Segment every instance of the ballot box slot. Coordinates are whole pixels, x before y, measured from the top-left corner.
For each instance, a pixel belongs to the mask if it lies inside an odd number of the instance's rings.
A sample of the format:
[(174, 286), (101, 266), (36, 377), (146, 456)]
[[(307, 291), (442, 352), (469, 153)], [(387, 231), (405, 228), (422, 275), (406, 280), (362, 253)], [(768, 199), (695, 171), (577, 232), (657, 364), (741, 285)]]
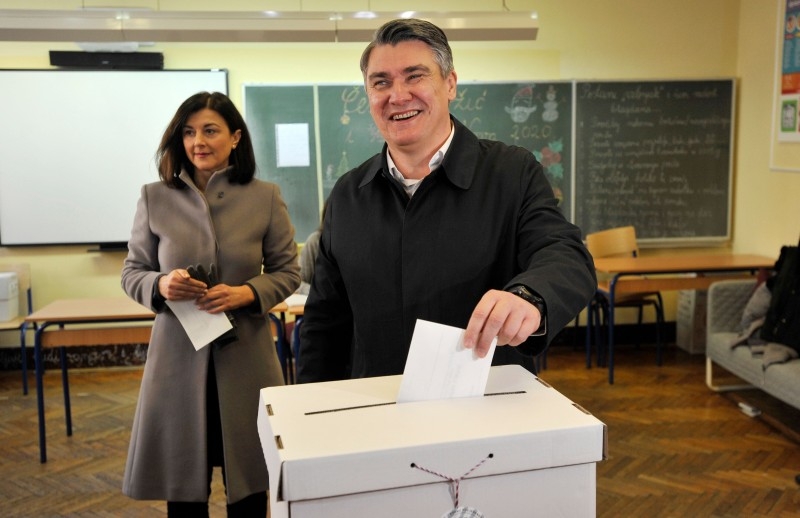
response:
[[(386, 402), (382, 403), (378, 403), (374, 404), (353, 406), (338, 408), (314, 411), (303, 413), (307, 416), (355, 410), (393, 405), (398, 404), (395, 402)], [(511, 391), (507, 392), (488, 393), (484, 394), (485, 397), (496, 396), (525, 394), (527, 391)], [(270, 412), (269, 404), (268, 406), (267, 411)]]

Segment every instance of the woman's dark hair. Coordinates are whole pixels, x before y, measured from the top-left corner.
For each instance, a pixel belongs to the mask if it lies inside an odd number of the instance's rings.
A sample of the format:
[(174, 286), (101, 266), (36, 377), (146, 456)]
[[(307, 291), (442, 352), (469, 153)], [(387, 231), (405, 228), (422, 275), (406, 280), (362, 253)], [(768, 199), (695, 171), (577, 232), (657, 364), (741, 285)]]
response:
[(434, 60), (439, 66), (442, 77), (446, 77), (454, 70), (452, 52), (445, 34), (439, 27), (427, 21), (414, 18), (410, 19), (397, 19), (386, 23), (375, 31), (372, 40), (362, 53), (360, 64), (361, 71), (365, 78), (370, 55), (374, 47), (382, 45), (395, 45), (404, 41), (422, 41), (430, 47), (434, 55)]
[(190, 116), (199, 111), (208, 108), (218, 113), (225, 121), (231, 134), (241, 130), (241, 137), (231, 153), (229, 161), (232, 167), (227, 173), (230, 183), (246, 184), (252, 180), (256, 171), (256, 162), (251, 137), (243, 118), (231, 100), (224, 94), (217, 92), (200, 92), (186, 99), (180, 106), (165, 130), (156, 154), (157, 169), (162, 182), (173, 188), (184, 188), (184, 184), (179, 178), (182, 168), (193, 175), (194, 167), (185, 151), (183, 140), (183, 130)]

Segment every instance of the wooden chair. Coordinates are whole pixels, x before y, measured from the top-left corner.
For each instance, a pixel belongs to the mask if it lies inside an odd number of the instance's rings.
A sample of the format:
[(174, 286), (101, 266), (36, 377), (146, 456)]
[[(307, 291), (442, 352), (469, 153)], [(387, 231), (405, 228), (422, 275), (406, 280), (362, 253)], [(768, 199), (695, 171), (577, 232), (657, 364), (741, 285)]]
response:
[(0, 266), (0, 272), (13, 272), (17, 274), (19, 291), (18, 312), (17, 316), (8, 321), (0, 322), (0, 332), (7, 331), (12, 331), (19, 332), (20, 338), (21, 364), (22, 374), (23, 394), (28, 395), (27, 365), (26, 342), (26, 335), (28, 324), (24, 318), (33, 311), (32, 299), (30, 265), (26, 264), (4, 264)]
[[(643, 311), (646, 306), (652, 307), (655, 313), (656, 323), (657, 364), (662, 365), (662, 344), (664, 317), (662, 295), (658, 292), (652, 292), (617, 295), (612, 305), (610, 286), (610, 279), (598, 278), (598, 288), (587, 312), (586, 353), (587, 368), (591, 367), (592, 329), (596, 329), (595, 338), (598, 344), (598, 365), (605, 361), (600, 337), (605, 333), (600, 332), (602, 325), (608, 325), (608, 313), (612, 307), (616, 310), (620, 308), (633, 308), (638, 309), (638, 325), (641, 326), (643, 319)], [(587, 234), (586, 239), (587, 248), (594, 258), (616, 257), (638, 257), (639, 251), (634, 226), (624, 226)], [(609, 369), (613, 369), (613, 365), (609, 364)], [(609, 343), (609, 347), (615, 346)]]

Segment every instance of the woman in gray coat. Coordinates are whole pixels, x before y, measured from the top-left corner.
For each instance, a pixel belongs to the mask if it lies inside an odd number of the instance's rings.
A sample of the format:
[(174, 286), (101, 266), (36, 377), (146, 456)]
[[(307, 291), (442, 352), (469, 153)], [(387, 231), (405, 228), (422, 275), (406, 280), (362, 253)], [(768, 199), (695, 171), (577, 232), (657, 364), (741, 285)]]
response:
[[(170, 516), (207, 516), (212, 467), (221, 464), (226, 488), (229, 516), (266, 516), (268, 476), (258, 436), (256, 420), (260, 388), (284, 383), (266, 313), (296, 289), (300, 282), (294, 231), (277, 185), (255, 179), (255, 161), (252, 143), (242, 116), (224, 94), (203, 92), (192, 96), (181, 105), (163, 135), (157, 154), (160, 181), (142, 187), (122, 275), (122, 287), (130, 297), (156, 312), (133, 428), (122, 491), (134, 499), (166, 500)], [(166, 301), (194, 300), (197, 309), (215, 314), (227, 312), (236, 323), (235, 341), (217, 340), (197, 351)], [(192, 264), (215, 270), (215, 283), (192, 279), (187, 270)]]

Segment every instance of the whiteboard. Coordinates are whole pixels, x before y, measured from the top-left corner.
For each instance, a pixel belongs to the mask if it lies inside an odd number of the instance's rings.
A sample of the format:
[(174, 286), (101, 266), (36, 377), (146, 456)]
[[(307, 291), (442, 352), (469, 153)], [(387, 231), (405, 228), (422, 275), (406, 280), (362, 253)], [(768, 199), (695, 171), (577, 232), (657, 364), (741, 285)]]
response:
[(227, 94), (227, 70), (130, 71), (60, 70), (0, 70), (0, 88), (4, 101), (0, 105), (0, 145), (3, 151), (0, 161), (0, 245), (125, 244), (129, 239), (137, 201), (143, 184), (159, 180), (154, 158), (163, 132), (179, 106), (186, 98), (200, 91), (219, 91)]

